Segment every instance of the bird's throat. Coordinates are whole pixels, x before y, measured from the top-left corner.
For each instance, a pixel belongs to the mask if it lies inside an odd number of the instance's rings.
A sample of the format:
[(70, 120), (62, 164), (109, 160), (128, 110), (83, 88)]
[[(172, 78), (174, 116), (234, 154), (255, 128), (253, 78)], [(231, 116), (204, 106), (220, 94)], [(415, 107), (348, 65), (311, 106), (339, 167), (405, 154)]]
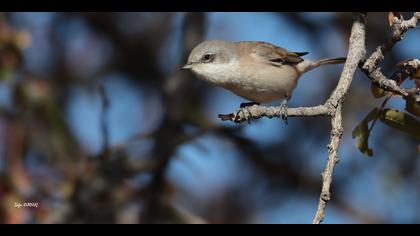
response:
[(197, 65), (192, 68), (193, 73), (197, 75), (201, 79), (218, 86), (227, 87), (240, 77), (238, 70), (239, 68), (239, 64), (235, 62), (231, 62), (227, 63), (210, 63)]

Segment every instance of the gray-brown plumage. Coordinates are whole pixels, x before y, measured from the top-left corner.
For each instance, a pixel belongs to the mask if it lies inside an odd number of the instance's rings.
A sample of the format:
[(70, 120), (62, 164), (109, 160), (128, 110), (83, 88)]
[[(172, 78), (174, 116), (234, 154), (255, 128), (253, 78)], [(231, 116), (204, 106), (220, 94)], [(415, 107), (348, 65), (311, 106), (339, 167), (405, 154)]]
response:
[(328, 64), (337, 64), (344, 63), (345, 58), (334, 58), (311, 61), (301, 58), (308, 52), (291, 52), (285, 49), (266, 42), (254, 41), (230, 42), (219, 40), (210, 40), (202, 43), (195, 47), (190, 54), (187, 63), (183, 68), (189, 69), (200, 78), (211, 83), (229, 90), (238, 95), (256, 103), (266, 103), (281, 99), (289, 99), (296, 85), (298, 80), (302, 74), (321, 65)]

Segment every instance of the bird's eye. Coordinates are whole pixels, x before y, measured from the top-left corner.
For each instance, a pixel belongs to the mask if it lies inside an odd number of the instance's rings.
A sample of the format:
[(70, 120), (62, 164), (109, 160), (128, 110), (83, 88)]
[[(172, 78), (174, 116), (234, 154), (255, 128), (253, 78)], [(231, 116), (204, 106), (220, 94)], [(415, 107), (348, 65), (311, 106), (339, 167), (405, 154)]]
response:
[(213, 54), (205, 54), (202, 58), (203, 61), (208, 62), (212, 60), (213, 58)]

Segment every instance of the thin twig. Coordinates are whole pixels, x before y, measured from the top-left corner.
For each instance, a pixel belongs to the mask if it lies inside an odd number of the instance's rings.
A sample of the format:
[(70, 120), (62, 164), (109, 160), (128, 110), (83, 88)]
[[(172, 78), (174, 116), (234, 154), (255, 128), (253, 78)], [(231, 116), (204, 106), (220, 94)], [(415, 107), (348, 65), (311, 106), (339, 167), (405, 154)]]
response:
[(343, 132), (342, 111), (342, 105), (348, 92), (359, 63), (365, 55), (365, 35), (366, 15), (361, 13), (354, 13), (354, 21), (351, 32), (347, 60), (345, 64), (337, 86), (330, 97), (327, 101), (334, 110), (331, 121), (331, 137), (330, 143), (328, 146), (328, 158), (325, 170), (322, 174), (323, 182), (317, 211), (312, 223), (317, 224), (321, 223), (324, 218), (326, 204), (331, 198), (330, 188), (332, 180), (334, 166), (338, 161), (338, 149)]
[[(417, 71), (420, 67), (420, 60), (416, 59), (410, 59), (399, 63), (399, 69), (392, 74), (390, 78), (392, 80), (396, 81), (397, 85), (400, 86), (403, 81), (408, 77), (412, 77)], [(379, 111), (383, 109), (387, 103), (394, 95), (393, 93), (389, 93), (384, 100), (379, 108), (378, 112)], [(368, 135), (370, 134), (379, 117), (380, 116), (375, 116), (375, 118), (372, 123), (368, 131)], [(411, 89), (413, 88), (409, 89), (405, 89), (405, 91), (412, 95), (418, 92), (417, 88)]]
[[(382, 103), (378, 110), (378, 112), (383, 109), (389, 100), (390, 100), (391, 96), (387, 96), (383, 102)], [(371, 132), (379, 117), (380, 116), (376, 115), (375, 118), (372, 123), (369, 129), (368, 130), (368, 134), (369, 136)]]
[(412, 18), (406, 21), (396, 18), (395, 18), (393, 26), (393, 34), (386, 43), (377, 48), (371, 55), (368, 59), (362, 63), (361, 68), (366, 75), (371, 79), (374, 84), (381, 88), (401, 95), (405, 97), (409, 96), (410, 94), (406, 89), (402, 88), (398, 85), (396, 81), (388, 79), (383, 75), (378, 66), (379, 63), (384, 59), (384, 55), (393, 48), (396, 43), (403, 39), (404, 36), (408, 29), (415, 28), (417, 24), (420, 19), (420, 12), (415, 12)]

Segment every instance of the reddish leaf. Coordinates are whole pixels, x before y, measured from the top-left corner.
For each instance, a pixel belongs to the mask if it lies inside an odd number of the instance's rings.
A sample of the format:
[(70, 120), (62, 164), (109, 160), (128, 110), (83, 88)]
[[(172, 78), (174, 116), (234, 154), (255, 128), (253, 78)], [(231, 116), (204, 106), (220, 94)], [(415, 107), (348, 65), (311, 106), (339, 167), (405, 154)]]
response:
[(408, 64), (406, 63), (408, 63), (413, 60), (415, 59), (410, 58), (412, 59), (406, 59), (401, 61), (396, 64), (396, 65), (398, 68), (402, 68)]
[[(414, 74), (414, 75), (411, 76), (411, 79), (413, 79), (415, 83), (417, 88), (420, 88), (420, 68), (418, 68)], [(398, 67), (396, 68), (402, 69), (406, 66), (410, 64), (407, 64), (411, 61), (415, 60), (413, 59), (408, 59), (401, 61), (395, 65)]]
[(417, 88), (420, 88), (420, 69), (419, 68), (413, 76), (412, 75), (412, 79), (413, 79), (415, 83)]
[(416, 79), (414, 79), (414, 81), (416, 85), (417, 88), (420, 88), (420, 78)]
[(389, 25), (392, 27), (394, 24), (394, 18), (403, 19), (402, 14), (402, 12), (389, 12), (388, 17)]

